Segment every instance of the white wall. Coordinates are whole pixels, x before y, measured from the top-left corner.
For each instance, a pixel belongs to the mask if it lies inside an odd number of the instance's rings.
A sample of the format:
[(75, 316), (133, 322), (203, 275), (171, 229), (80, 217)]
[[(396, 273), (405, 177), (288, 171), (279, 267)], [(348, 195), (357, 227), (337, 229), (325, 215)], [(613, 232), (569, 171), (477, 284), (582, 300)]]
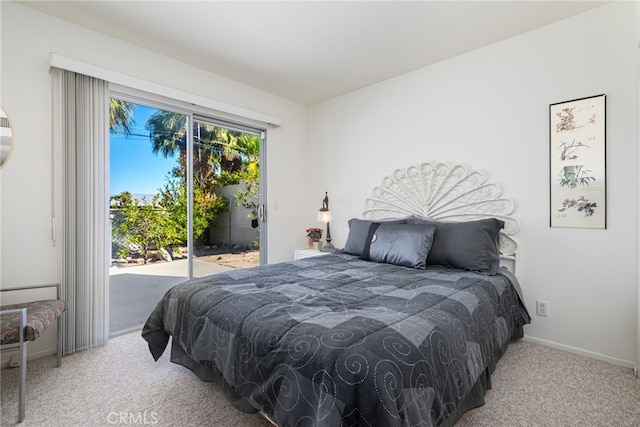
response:
[[(549, 301), (550, 317), (535, 317), (524, 332), (532, 339), (631, 366), (636, 354), (636, 224), (638, 188), (633, 172), (637, 167), (636, 125), (637, 61), (639, 14), (637, 1), (612, 4), (525, 34), (313, 106), (309, 114), (308, 163), (316, 159), (331, 166), (331, 173), (310, 176), (309, 219), (324, 191), (329, 191), (333, 217), (332, 232), (336, 246), (343, 246), (348, 232), (347, 219), (362, 214), (364, 201), (383, 177), (397, 168), (431, 160), (462, 163), (487, 172), (491, 180), (503, 184), (504, 193), (517, 201), (517, 215), (522, 225), (517, 238), (521, 245), (520, 275), (529, 311), (534, 314), (536, 298)], [(607, 230), (549, 228), (549, 104), (603, 93), (607, 95)]]
[[(61, 278), (61, 254), (59, 246), (52, 246), (51, 233), (51, 86), (49, 70), (49, 56), (51, 52), (160, 84), (270, 115), (283, 118), (283, 126), (267, 130), (269, 237), (268, 258), (270, 262), (292, 259), (294, 247), (302, 241), (302, 231), (295, 233), (287, 230), (305, 230), (306, 223), (295, 214), (297, 199), (304, 191), (303, 183), (289, 178), (304, 174), (304, 165), (291, 159), (306, 158), (306, 108), (294, 103), (216, 75), (52, 17), (11, 2), (1, 2), (1, 102), (11, 118), (14, 127), (15, 147), (9, 162), (0, 172), (0, 286), (4, 288), (58, 282)], [(54, 203), (57, 216), (56, 227), (60, 228), (61, 178), (59, 166), (54, 175)]]

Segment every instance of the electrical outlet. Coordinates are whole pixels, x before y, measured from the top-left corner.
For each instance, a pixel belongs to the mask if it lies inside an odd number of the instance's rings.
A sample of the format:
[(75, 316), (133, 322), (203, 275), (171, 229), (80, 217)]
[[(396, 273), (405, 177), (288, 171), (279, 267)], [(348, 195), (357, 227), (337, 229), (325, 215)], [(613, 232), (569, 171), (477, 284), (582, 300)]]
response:
[(548, 317), (549, 315), (549, 303), (546, 301), (541, 300), (537, 300), (536, 303), (536, 312), (538, 316), (543, 316)]
[(19, 359), (18, 355), (12, 355), (9, 362), (9, 367), (10, 367), (14, 368), (19, 367)]

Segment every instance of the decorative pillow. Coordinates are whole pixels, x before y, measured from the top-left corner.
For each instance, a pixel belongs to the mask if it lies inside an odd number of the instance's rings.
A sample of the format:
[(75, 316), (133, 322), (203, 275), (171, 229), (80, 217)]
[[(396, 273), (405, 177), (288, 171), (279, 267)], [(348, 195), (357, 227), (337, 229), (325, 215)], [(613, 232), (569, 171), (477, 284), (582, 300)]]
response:
[(496, 274), (499, 268), (499, 232), (504, 226), (504, 221), (493, 218), (464, 222), (440, 222), (416, 218), (406, 220), (410, 224), (435, 224), (437, 228), (432, 246), (426, 261), (428, 265), (439, 265), (473, 271), (490, 275)]
[(366, 220), (354, 218), (348, 221), (349, 225), (349, 232), (343, 252), (359, 256), (363, 255), (363, 250), (367, 242), (367, 238), (371, 225), (375, 223), (378, 224), (383, 222), (386, 223), (406, 223), (406, 219), (392, 220)]
[(436, 230), (436, 226), (432, 224), (372, 223), (369, 232), (371, 237), (364, 249), (362, 258), (378, 262), (399, 265), (419, 269), (425, 269), (427, 256), (431, 247)]

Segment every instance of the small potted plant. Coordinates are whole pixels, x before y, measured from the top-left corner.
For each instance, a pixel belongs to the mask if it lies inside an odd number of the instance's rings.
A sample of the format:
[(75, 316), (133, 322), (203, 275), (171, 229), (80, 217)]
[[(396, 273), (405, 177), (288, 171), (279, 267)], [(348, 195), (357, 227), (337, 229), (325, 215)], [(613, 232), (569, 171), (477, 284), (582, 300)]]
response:
[(308, 239), (308, 246), (311, 248), (318, 248), (318, 243), (316, 242), (319, 242), (322, 236), (323, 230), (320, 228), (307, 228), (306, 231)]

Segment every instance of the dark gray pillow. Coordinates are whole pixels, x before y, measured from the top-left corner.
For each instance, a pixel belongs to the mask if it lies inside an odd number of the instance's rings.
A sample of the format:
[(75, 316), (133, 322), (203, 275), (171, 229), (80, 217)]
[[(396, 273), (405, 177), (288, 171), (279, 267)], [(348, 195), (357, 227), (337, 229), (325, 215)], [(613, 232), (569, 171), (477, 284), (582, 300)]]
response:
[(375, 223), (406, 223), (406, 219), (390, 220), (376, 220), (376, 221), (353, 218), (348, 221), (349, 227), (349, 232), (343, 252), (359, 256), (363, 255), (363, 250), (367, 242), (367, 238), (371, 225)]
[(406, 220), (410, 224), (435, 224), (437, 228), (432, 246), (427, 258), (427, 265), (438, 265), (478, 272), (491, 275), (496, 274), (499, 268), (499, 232), (504, 226), (504, 221), (493, 218), (464, 222), (441, 222), (415, 218)]
[(427, 256), (431, 247), (436, 230), (436, 226), (432, 224), (373, 223), (370, 230), (371, 239), (369, 245), (365, 246), (362, 258), (377, 262), (392, 264), (419, 269), (425, 269)]

